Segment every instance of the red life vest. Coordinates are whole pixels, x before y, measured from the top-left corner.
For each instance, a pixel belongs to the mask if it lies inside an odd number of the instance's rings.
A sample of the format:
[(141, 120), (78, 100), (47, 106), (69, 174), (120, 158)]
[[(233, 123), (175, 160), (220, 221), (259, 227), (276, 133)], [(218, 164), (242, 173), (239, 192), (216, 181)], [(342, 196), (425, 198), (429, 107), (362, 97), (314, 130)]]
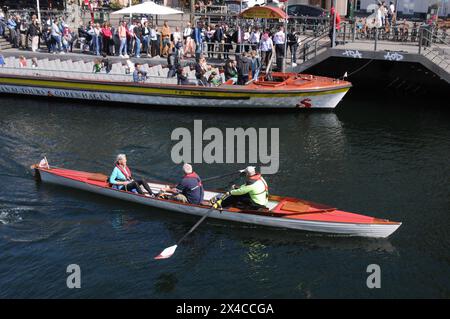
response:
[(193, 190), (199, 187), (202, 187), (202, 183), (200, 177), (194, 172), (188, 174), (187, 175), (186, 173), (184, 177), (187, 178), (193, 178), (197, 180), (197, 184), (194, 188), (190, 189)]
[(256, 174), (252, 176), (247, 177), (250, 184), (252, 184), (260, 180), (262, 181), (265, 187), (265, 191), (264, 191), (268, 197), (268, 192), (269, 188), (268, 185), (264, 179), (261, 174)]
[(127, 165), (125, 168), (124, 170), (120, 165), (116, 164), (116, 167), (120, 170), (127, 180), (131, 180), (132, 178), (132, 177), (131, 171)]

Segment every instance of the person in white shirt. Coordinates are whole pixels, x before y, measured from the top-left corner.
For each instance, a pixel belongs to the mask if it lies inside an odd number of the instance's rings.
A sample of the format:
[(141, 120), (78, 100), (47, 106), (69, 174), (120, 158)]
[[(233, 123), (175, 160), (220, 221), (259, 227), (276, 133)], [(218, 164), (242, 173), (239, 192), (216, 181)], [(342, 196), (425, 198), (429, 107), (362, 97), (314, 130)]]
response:
[(176, 27), (174, 32), (172, 33), (173, 43), (174, 46), (176, 50), (176, 56), (178, 57), (183, 56), (183, 44), (182, 46), (183, 40), (182, 35), (179, 29), (179, 27)]
[(256, 28), (251, 32), (249, 40), (250, 44), (251, 44), (252, 50), (256, 50), (258, 47), (260, 40), (261, 36), (261, 32), (260, 32), (258, 27), (254, 27)]
[(286, 36), (284, 31), (284, 27), (280, 26), (279, 30), (273, 37), (273, 42), (275, 46), (276, 57), (277, 67), (280, 72), (282, 69), (283, 60), (285, 55), (285, 46)]
[(272, 40), (269, 35), (268, 31), (266, 31), (262, 36), (259, 45), (259, 49), (261, 53), (261, 59), (262, 65), (265, 69), (269, 65), (269, 61), (271, 60), (273, 48), (273, 44)]
[(383, 11), (382, 6), (380, 3), (376, 12), (376, 22), (375, 27), (377, 28), (381, 28), (383, 25)]
[[(54, 21), (51, 26), (51, 36), (54, 42), (55, 44), (56, 42), (57, 51), (62, 54), (65, 52), (62, 52), (62, 35), (60, 30), (57, 24), (59, 19), (55, 18)], [(53, 50), (52, 50), (55, 55), (56, 51), (53, 44)]]
[(193, 30), (189, 21), (183, 31), (183, 38), (185, 42), (184, 54), (186, 57), (189, 53), (189, 56), (193, 56), (195, 54), (194, 45), (194, 41), (192, 38), (192, 34)]
[(388, 15), (388, 21), (391, 26), (392, 22), (392, 21), (394, 17), (395, 13), (395, 6), (393, 2), (391, 1), (389, 6)]
[(159, 51), (157, 34), (157, 30), (156, 26), (153, 25), (153, 23), (150, 23), (150, 31), (149, 35), (150, 47), (150, 53), (151, 57), (153, 57), (157, 55), (159, 55)]

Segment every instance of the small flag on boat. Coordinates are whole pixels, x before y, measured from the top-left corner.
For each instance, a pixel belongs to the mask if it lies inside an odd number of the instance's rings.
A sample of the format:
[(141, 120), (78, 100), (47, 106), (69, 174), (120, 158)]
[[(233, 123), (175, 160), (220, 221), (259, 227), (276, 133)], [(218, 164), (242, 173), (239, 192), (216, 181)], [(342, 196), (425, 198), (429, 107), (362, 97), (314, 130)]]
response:
[(177, 247), (177, 245), (173, 245), (165, 249), (157, 256), (153, 259), (166, 259), (171, 257), (174, 253)]
[(346, 71), (344, 75), (343, 74), (343, 79), (347, 78), (348, 77), (348, 73)]
[(39, 165), (39, 167), (44, 168), (49, 168), (49, 165), (47, 160), (45, 156), (40, 162)]

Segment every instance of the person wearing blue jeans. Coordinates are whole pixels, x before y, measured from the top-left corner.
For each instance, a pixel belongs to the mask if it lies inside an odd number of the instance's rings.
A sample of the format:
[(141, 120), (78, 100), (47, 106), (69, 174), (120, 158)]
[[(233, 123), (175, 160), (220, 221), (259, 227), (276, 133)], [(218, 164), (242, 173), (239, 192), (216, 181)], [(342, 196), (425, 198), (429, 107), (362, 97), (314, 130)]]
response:
[(194, 41), (196, 45), (195, 52), (196, 61), (199, 61), (200, 57), (202, 53), (203, 40), (202, 35), (203, 23), (202, 21), (198, 21), (197, 26), (198, 27), (194, 28), (193, 35)]
[(94, 35), (93, 38), (93, 45), (95, 52), (95, 53), (98, 57), (100, 54), (100, 47), (101, 49), (100, 40), (100, 36), (98, 35)]
[(128, 58), (127, 51), (127, 25), (126, 21), (123, 21), (121, 25), (119, 26), (118, 30), (118, 34), (120, 41), (119, 52), (119, 56)]
[(135, 27), (133, 31), (134, 31), (135, 43), (135, 57), (138, 58), (140, 57), (141, 48), (141, 44), (143, 35), (143, 29), (141, 23), (139, 22)]
[(121, 38), (120, 41), (119, 55), (123, 56), (127, 56), (127, 38)]
[[(55, 43), (59, 52), (62, 52), (62, 45), (61, 40), (62, 42), (61, 33), (61, 32), (57, 24), (59, 19), (55, 18), (53, 23), (51, 27), (51, 37)], [(55, 51), (55, 47), (53, 45), (53, 53), (57, 53)]]

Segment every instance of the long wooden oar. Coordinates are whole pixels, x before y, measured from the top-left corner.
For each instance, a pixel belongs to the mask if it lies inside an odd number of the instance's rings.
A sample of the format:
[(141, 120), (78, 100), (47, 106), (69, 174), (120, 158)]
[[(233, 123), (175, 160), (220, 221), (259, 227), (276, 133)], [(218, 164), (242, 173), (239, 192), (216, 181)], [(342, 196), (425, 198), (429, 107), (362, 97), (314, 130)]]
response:
[(190, 234), (209, 216), (211, 212), (212, 212), (218, 208), (217, 204), (214, 204), (213, 208), (209, 209), (195, 225), (174, 245), (164, 249), (160, 254), (153, 258), (156, 259), (167, 259), (171, 257), (175, 252), (175, 251), (180, 243)]
[(232, 172), (222, 175), (215, 176), (203, 179), (202, 178), (202, 182), (205, 182), (226, 177), (229, 176), (236, 175), (234, 174), (239, 174), (243, 172), (243, 170), (238, 170), (240, 171), (236, 171)]

